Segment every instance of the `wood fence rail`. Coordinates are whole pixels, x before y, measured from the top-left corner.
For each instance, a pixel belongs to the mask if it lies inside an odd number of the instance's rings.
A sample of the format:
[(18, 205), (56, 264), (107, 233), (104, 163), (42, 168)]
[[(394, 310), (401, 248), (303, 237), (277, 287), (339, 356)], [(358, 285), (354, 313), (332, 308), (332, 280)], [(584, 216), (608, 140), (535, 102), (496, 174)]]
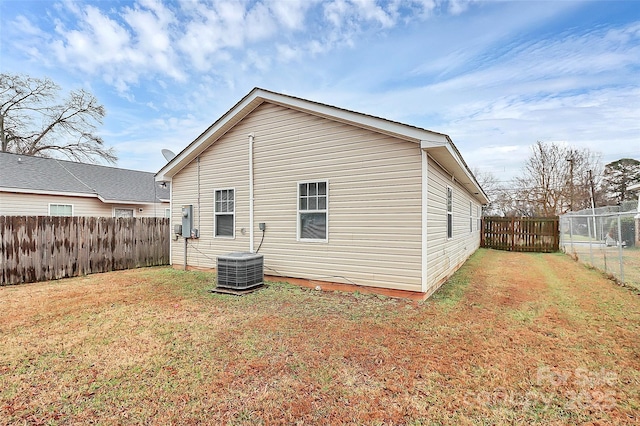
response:
[(17, 216), (0, 216), (0, 285), (6, 285), (42, 281), (116, 270), (169, 264), (169, 247), (170, 241), (169, 218), (125, 218), (79, 217)]
[(481, 246), (484, 247), (502, 250), (525, 252), (555, 252), (559, 250), (559, 217), (540, 218), (522, 217), (484, 217), (482, 221)]

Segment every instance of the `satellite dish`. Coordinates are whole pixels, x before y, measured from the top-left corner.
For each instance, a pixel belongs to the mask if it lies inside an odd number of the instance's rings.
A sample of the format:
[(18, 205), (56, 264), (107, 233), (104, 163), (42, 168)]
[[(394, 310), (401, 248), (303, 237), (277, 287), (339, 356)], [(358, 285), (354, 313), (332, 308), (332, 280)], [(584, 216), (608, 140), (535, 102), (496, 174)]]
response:
[(170, 150), (168, 149), (162, 149), (161, 151), (163, 155), (167, 162), (169, 162), (175, 158), (176, 156), (176, 154)]

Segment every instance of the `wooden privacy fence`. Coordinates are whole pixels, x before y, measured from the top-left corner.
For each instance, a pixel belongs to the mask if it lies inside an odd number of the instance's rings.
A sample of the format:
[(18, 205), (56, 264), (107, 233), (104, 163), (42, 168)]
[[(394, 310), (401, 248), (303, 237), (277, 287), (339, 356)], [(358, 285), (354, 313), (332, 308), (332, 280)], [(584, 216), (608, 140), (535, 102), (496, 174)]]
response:
[(169, 263), (169, 246), (170, 242), (169, 219), (163, 218), (124, 218), (78, 217), (14, 216), (0, 216), (0, 285), (15, 284), (42, 281), (109, 271), (149, 266), (165, 265)]
[(559, 250), (559, 217), (541, 218), (519, 217), (484, 217), (482, 221), (481, 246), (484, 247), (502, 250), (525, 252), (555, 252)]

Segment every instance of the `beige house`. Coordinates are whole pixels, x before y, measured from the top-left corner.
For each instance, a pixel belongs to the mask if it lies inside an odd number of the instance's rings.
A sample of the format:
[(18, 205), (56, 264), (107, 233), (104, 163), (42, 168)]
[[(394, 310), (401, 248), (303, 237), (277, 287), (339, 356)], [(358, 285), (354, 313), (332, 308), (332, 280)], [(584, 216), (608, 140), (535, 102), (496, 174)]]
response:
[(6, 153), (0, 153), (0, 216), (88, 216), (111, 217), (168, 217), (170, 210), (168, 185), (155, 182), (154, 173), (46, 158)]
[(156, 174), (157, 182), (171, 182), (172, 224), (181, 224), (181, 206), (191, 205), (198, 238), (176, 238), (172, 244), (171, 263), (176, 267), (215, 268), (217, 256), (239, 251), (263, 253), (265, 273), (316, 286), (337, 283), (364, 291), (377, 289), (388, 294), (428, 297), (479, 247), (481, 207), (488, 199), (447, 135), (315, 102), (255, 88)]

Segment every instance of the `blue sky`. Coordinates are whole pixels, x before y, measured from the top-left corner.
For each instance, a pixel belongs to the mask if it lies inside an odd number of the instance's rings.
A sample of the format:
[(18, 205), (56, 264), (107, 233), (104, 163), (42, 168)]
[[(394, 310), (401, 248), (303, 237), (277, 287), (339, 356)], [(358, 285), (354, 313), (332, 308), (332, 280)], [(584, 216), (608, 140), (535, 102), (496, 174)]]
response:
[(471, 168), (490, 172), (505, 180), (517, 174), (535, 141), (554, 141), (602, 153), (602, 164), (625, 157), (640, 159), (640, 1), (468, 1), (270, 0), (247, 1), (225, 0), (50, 1), (4, 0), (0, 3), (0, 71), (52, 78), (66, 91), (83, 87), (93, 92), (108, 111), (100, 133), (108, 145), (117, 148), (118, 166), (155, 172), (163, 166), (162, 147), (179, 152), (255, 86), (415, 125), (450, 135)]

